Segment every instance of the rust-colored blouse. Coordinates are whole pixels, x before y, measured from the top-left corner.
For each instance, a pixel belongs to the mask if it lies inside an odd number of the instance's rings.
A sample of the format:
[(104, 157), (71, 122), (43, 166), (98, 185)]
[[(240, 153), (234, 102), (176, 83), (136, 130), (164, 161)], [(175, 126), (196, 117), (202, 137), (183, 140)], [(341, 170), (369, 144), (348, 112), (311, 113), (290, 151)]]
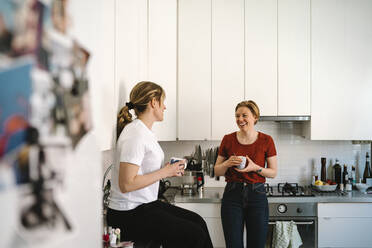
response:
[[(249, 158), (258, 165), (265, 168), (266, 158), (271, 157), (277, 155), (275, 145), (273, 139), (269, 135), (259, 132), (257, 140), (253, 143), (248, 145), (244, 145), (239, 143), (237, 137), (237, 132), (235, 132), (224, 136), (219, 149), (219, 155), (224, 157), (227, 159), (235, 154), (237, 156), (244, 156), (248, 155)], [(236, 171), (234, 167), (230, 167), (225, 174), (225, 180), (228, 182), (239, 182), (254, 183), (265, 182), (265, 177), (261, 176), (255, 172), (241, 173)]]

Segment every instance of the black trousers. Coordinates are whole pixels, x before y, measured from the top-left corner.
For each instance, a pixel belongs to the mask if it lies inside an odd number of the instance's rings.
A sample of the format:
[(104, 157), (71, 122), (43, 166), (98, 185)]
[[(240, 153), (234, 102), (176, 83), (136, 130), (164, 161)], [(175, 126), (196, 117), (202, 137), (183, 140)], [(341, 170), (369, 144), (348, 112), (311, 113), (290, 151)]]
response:
[(144, 240), (154, 241), (166, 248), (212, 248), (213, 246), (205, 221), (197, 214), (188, 210), (159, 201), (143, 204), (132, 210), (124, 211), (118, 211), (109, 208), (107, 214), (107, 224), (112, 227), (122, 229), (121, 240), (131, 241)]

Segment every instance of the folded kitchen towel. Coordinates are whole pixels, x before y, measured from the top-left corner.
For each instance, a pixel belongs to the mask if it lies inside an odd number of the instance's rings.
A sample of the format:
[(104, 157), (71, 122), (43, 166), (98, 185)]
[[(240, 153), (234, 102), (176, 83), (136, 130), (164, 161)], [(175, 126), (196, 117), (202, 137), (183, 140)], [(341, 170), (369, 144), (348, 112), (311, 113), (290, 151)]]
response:
[(298, 231), (297, 226), (294, 221), (276, 221), (275, 227), (274, 229), (273, 236), (272, 247), (279, 248), (297, 248), (301, 246), (302, 244), (302, 240), (300, 236)]

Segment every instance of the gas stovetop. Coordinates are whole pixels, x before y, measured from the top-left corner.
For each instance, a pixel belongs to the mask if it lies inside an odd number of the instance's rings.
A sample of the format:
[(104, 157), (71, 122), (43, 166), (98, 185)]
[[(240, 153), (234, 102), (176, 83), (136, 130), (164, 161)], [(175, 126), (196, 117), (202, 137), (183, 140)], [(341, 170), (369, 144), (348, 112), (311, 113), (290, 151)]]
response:
[(265, 185), (266, 195), (269, 197), (313, 197), (315, 196), (312, 191), (309, 187), (300, 186), (296, 183), (289, 183), (285, 182), (287, 183), (279, 183), (279, 184), (275, 186), (270, 186), (267, 182)]

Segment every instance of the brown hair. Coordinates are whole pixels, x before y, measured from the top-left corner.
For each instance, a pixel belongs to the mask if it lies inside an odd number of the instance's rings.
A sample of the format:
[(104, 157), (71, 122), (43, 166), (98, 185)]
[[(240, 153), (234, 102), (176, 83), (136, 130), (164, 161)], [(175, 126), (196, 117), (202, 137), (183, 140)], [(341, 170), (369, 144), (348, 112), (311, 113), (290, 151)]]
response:
[(130, 93), (130, 99), (129, 103), (126, 103), (126, 106), (122, 107), (118, 114), (117, 119), (117, 139), (119, 138), (120, 134), (124, 127), (132, 121), (132, 114), (128, 111), (133, 108), (137, 117), (146, 110), (149, 102), (154, 98), (159, 101), (165, 97), (165, 93), (161, 86), (152, 82), (147, 81), (143, 81), (136, 84), (133, 88)]
[(255, 124), (256, 124), (260, 116), (260, 113), (258, 105), (253, 101), (251, 100), (247, 100), (249, 101), (243, 101), (237, 104), (236, 109), (235, 107), (235, 112), (236, 112), (238, 108), (243, 107), (247, 107), (256, 118)]

